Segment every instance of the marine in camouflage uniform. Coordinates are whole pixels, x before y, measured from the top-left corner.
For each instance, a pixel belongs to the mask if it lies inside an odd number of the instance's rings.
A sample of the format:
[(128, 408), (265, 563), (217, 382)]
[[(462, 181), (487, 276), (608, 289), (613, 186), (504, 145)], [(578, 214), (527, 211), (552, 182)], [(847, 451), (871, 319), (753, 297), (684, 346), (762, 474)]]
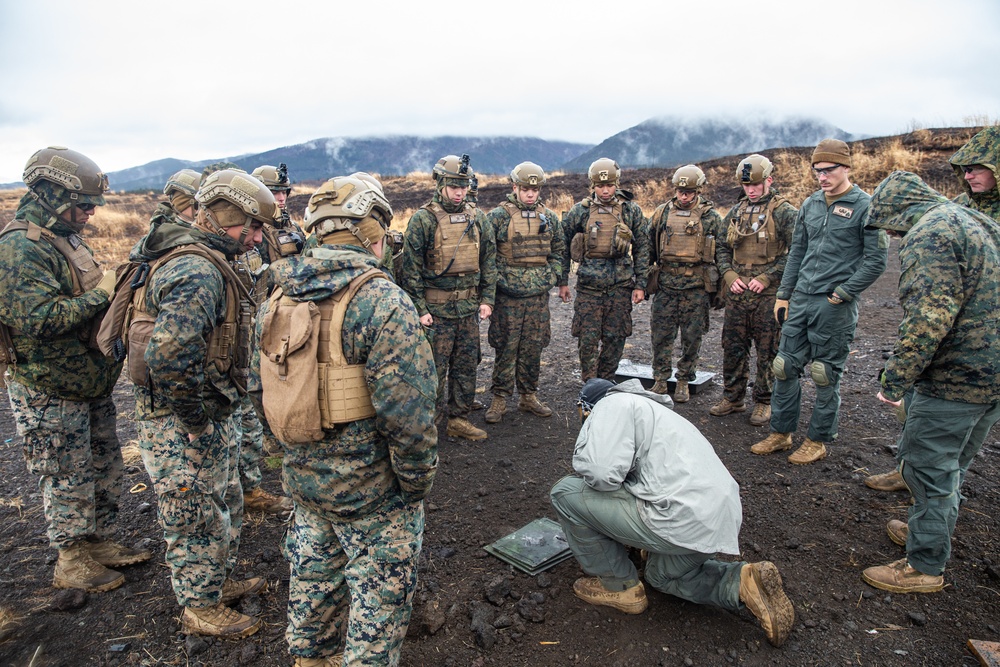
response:
[[(123, 584), (124, 575), (110, 568), (149, 560), (150, 551), (128, 549), (112, 541), (122, 482), (123, 464), (116, 432), (116, 412), (111, 393), (123, 366), (89, 345), (95, 323), (104, 314), (115, 286), (115, 271), (101, 272), (80, 234), (96, 207), (103, 205), (108, 179), (90, 159), (69, 149), (53, 147), (36, 152), (25, 167), (24, 180), (30, 189), (21, 199), (14, 219), (0, 238), (0, 320), (9, 334), (14, 358), (4, 375), (18, 434), (23, 438), (23, 454), (29, 473), (38, 475), (50, 546), (59, 551), (52, 584), (58, 588), (79, 588), (95, 592), (111, 590)], [(73, 250), (74, 261), (63, 253)]]
[(659, 394), (667, 394), (669, 377), (673, 374), (672, 353), (675, 337), (680, 332), (682, 353), (678, 361), (674, 402), (686, 402), (689, 398), (688, 383), (696, 379), (696, 370), (703, 336), (709, 327), (709, 313), (713, 294), (717, 289), (719, 276), (714, 257), (716, 241), (724, 232), (721, 216), (715, 211), (713, 202), (701, 196), (700, 192), (706, 180), (703, 171), (694, 165), (687, 165), (676, 170), (672, 178), (677, 193), (670, 201), (658, 207), (650, 218), (650, 262), (657, 279), (657, 291), (652, 295), (651, 328), (654, 385), (652, 391)]
[(958, 178), (962, 182), (965, 192), (954, 199), (954, 202), (984, 213), (995, 220), (1000, 222), (1000, 126), (991, 126), (978, 133), (948, 160), (952, 165)]
[(849, 146), (841, 140), (825, 139), (818, 144), (812, 155), (812, 164), (821, 189), (807, 198), (800, 209), (781, 284), (776, 294), (775, 317), (787, 312), (781, 331), (779, 350), (773, 364), (775, 379), (769, 436), (751, 447), (753, 453), (763, 455), (792, 448), (792, 433), (797, 430), (801, 408), (801, 376), (806, 365), (816, 388), (816, 396), (807, 435), (801, 446), (787, 458), (790, 463), (802, 465), (820, 460), (828, 454), (826, 445), (837, 438), (840, 402), (840, 381), (850, 350), (858, 319), (859, 295), (879, 278), (887, 264), (888, 241), (884, 232), (865, 228), (870, 197), (850, 181), (851, 155)]
[(879, 399), (905, 415), (897, 455), (902, 475), (913, 497), (905, 535), (906, 557), (889, 565), (865, 569), (863, 579), (875, 587), (893, 592), (932, 592), (944, 588), (943, 572), (951, 555), (950, 539), (957, 519), (961, 473), (980, 450), (991, 427), (1000, 419), (1000, 338), (998, 334), (997, 305), (1000, 301), (1000, 226), (986, 215), (948, 201), (912, 173), (895, 171), (873, 192), (868, 225), (901, 233), (899, 297), (904, 313), (895, 347), (883, 371)]
[[(243, 171), (220, 170), (205, 178), (197, 195), (200, 206), (194, 227), (165, 223), (154, 228), (132, 251), (131, 261), (155, 263), (144, 289), (135, 295), (137, 311), (152, 320), (150, 337), (141, 360), (133, 349), (130, 358), (143, 460), (157, 494), (158, 516), (167, 545), (166, 558), (176, 599), (183, 608), (182, 628), (186, 633), (238, 637), (254, 634), (260, 626), (260, 619), (238, 613), (225, 605), (266, 585), (260, 577), (239, 581), (229, 577), (237, 562), (243, 515), (243, 496), (238, 471), (240, 429), (235, 419), (245, 387), (248, 358), (250, 295), (228, 264), (261, 240), (263, 221), (274, 217), (274, 199), (267, 190)], [(235, 327), (236, 331), (218, 356), (213, 354), (216, 338)], [(227, 310), (238, 309), (238, 322), (229, 322)], [(130, 328), (130, 339), (137, 340), (137, 332)]]
[[(724, 283), (725, 315), (722, 335), (724, 391), (722, 400), (710, 409), (710, 414), (720, 416), (745, 410), (744, 399), (749, 380), (749, 361), (751, 345), (756, 346), (757, 364), (752, 396), (755, 406), (750, 421), (755, 427), (769, 423), (773, 374), (772, 363), (779, 346), (780, 329), (774, 317), (775, 297), (787, 259), (787, 250), (792, 240), (797, 211), (771, 184), (773, 167), (768, 159), (755, 153), (740, 162), (736, 176), (745, 192), (723, 220), (727, 232), (717, 239), (716, 262)], [(749, 258), (741, 262), (738, 257)]]
[(545, 180), (544, 170), (533, 162), (523, 162), (511, 171), (512, 191), (503, 203), (489, 212), (487, 218), (497, 242), (497, 283), (496, 308), (490, 320), (488, 339), (495, 352), (491, 391), (494, 397), (484, 419), (489, 423), (499, 423), (516, 386), (519, 396), (519, 409), (544, 417), (551, 416), (552, 410), (537, 398), (538, 383), (542, 351), (550, 341), (549, 291), (561, 278), (564, 249), (564, 236), (558, 215), (538, 202), (540, 188)]
[[(286, 550), (291, 563), (286, 637), (296, 665), (353, 665), (394, 666), (398, 663), (411, 612), (424, 524), (423, 498), (430, 492), (437, 466), (437, 431), (434, 424), (436, 388), (433, 354), (410, 298), (391, 281), (376, 277), (362, 284), (348, 304), (344, 315), (341, 342), (347, 363), (361, 365), (375, 415), (324, 428), (320, 441), (284, 444), (283, 479), (295, 502), (294, 520), (286, 538)], [(368, 184), (351, 177), (338, 177), (321, 187), (310, 201), (305, 222), (321, 244), (274, 267), (276, 283), (292, 302), (322, 302), (348, 287), (354, 279), (380, 266), (384, 229), (391, 219), (391, 208), (382, 195), (358, 204)], [(250, 388), (258, 406), (267, 399), (260, 376), (262, 328), (275, 302), (264, 303), (255, 330)], [(365, 249), (347, 224), (372, 243)]]
[[(571, 332), (577, 338), (582, 382), (598, 377), (613, 381), (627, 339), (632, 333), (632, 306), (644, 300), (649, 260), (649, 227), (638, 205), (631, 201), (631, 194), (618, 188), (621, 170), (615, 161), (608, 158), (600, 158), (591, 165), (588, 172), (593, 191), (589, 197), (574, 205), (563, 217), (567, 253), (564, 257), (560, 283), (560, 296), (567, 302), (570, 296), (568, 281), (571, 258), (580, 257), (576, 285), (577, 293)], [(582, 252), (573, 253), (573, 240), (578, 234), (577, 245)]]
[[(416, 211), (409, 220), (404, 236), (403, 267), (401, 284), (410, 297), (431, 340), (438, 377), (438, 401), (443, 402), (447, 386), (448, 436), (476, 440), (486, 439), (488, 433), (467, 421), (475, 396), (477, 366), (481, 360), (479, 322), (490, 317), (493, 311), (497, 279), (495, 242), (492, 229), (481, 210), (465, 203), (472, 173), (467, 163), (454, 156), (445, 156), (435, 166), (436, 192), (430, 202)], [(432, 208), (448, 223), (439, 229), (439, 220)], [(456, 269), (460, 266), (469, 270), (459, 273)], [(441, 248), (436, 242), (443, 237)]]

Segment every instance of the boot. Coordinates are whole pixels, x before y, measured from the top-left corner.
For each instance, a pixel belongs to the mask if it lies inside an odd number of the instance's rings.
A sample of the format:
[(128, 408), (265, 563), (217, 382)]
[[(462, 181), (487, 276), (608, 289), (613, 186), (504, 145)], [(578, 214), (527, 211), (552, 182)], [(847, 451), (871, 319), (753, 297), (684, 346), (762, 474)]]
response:
[(727, 398), (722, 398), (720, 402), (710, 408), (709, 413), (714, 416), (722, 416), (737, 412), (744, 412), (746, 408), (743, 402), (738, 403), (730, 402)]
[(484, 403), (477, 399), (473, 399), (471, 406), (472, 411), (482, 410), (486, 407)]
[(605, 606), (611, 607), (628, 614), (639, 614), (646, 610), (648, 603), (643, 584), (640, 582), (634, 586), (623, 591), (617, 592), (606, 589), (598, 577), (584, 577), (576, 580), (573, 586), (574, 594), (579, 598), (592, 605)]
[(228, 605), (245, 596), (262, 590), (266, 590), (267, 586), (266, 579), (259, 577), (252, 577), (242, 580), (237, 580), (227, 577), (223, 584), (220, 601), (223, 605)]
[(293, 667), (342, 667), (345, 653), (341, 652), (329, 657), (323, 658), (310, 658), (298, 656), (295, 660)]
[(274, 495), (260, 487), (257, 487), (244, 496), (244, 510), (247, 512), (269, 514), (284, 514), (293, 510), (293, 502), (289, 497)]
[(261, 625), (261, 621), (255, 617), (242, 614), (220, 603), (210, 607), (200, 608), (185, 607), (181, 616), (181, 631), (186, 634), (219, 637), (229, 639), (237, 639), (252, 635), (258, 631)]
[(823, 459), (828, 455), (824, 443), (811, 440), (812, 439), (806, 438), (798, 449), (788, 457), (788, 461), (793, 464), (800, 465), (808, 464)]
[(151, 551), (144, 549), (131, 549), (111, 540), (95, 542), (86, 542), (91, 557), (100, 564), (106, 567), (121, 567), (141, 563), (149, 560), (152, 556)]
[(506, 397), (498, 395), (493, 395), (491, 403), (489, 408), (485, 414), (485, 422), (490, 424), (500, 422), (503, 416), (506, 412)]
[(884, 473), (871, 475), (865, 478), (864, 482), (866, 486), (875, 490), (891, 492), (898, 491), (904, 491), (908, 489), (898, 469)]
[(778, 648), (785, 643), (794, 623), (794, 608), (783, 589), (781, 577), (775, 565), (770, 562), (762, 562), (743, 565), (740, 573), (739, 598), (758, 620), (769, 642)]
[(783, 451), (792, 448), (792, 433), (783, 433), (771, 432), (768, 437), (763, 440), (758, 442), (751, 447), (751, 452), (760, 455), (764, 455), (779, 451)]
[(466, 419), (462, 417), (454, 417), (448, 419), (446, 432), (448, 437), (458, 437), (473, 441), (485, 440), (488, 436), (487, 432), (473, 425)]
[(539, 417), (548, 417), (552, 415), (552, 409), (538, 399), (536, 393), (526, 393), (520, 395), (518, 409), (522, 411), (530, 412)]
[(677, 380), (673, 400), (677, 403), (682, 403), (690, 401), (689, 383), (685, 380)]
[(103, 592), (112, 590), (122, 585), (125, 579), (122, 573), (109, 569), (97, 561), (91, 556), (90, 549), (86, 541), (80, 541), (59, 550), (58, 560), (56, 564), (53, 579), (53, 587), (63, 589), (80, 589), (90, 592)]
[(750, 424), (758, 427), (768, 425), (771, 417), (771, 408), (770, 404), (756, 403), (749, 419)]
[(873, 587), (893, 593), (928, 593), (940, 591), (944, 588), (943, 575), (930, 575), (924, 574), (908, 565), (906, 557), (887, 565), (872, 567), (865, 569), (862, 574), (862, 579)]
[[(653, 386), (650, 391), (657, 394), (663, 395), (668, 393), (669, 389), (668, 380), (656, 380)], [(674, 400), (676, 401), (676, 396)]]
[(897, 545), (905, 547), (908, 536), (908, 524), (905, 522), (893, 519), (888, 522), (886, 527), (887, 533), (891, 540)]

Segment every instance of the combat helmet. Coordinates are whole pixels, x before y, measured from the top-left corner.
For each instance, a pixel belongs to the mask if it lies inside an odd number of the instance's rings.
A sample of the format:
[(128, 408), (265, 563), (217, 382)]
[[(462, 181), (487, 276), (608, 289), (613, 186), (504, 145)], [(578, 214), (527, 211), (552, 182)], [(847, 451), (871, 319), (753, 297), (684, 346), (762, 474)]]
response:
[(99, 206), (105, 205), (104, 193), (109, 189), (107, 176), (94, 161), (78, 152), (59, 146), (51, 146), (34, 153), (28, 160), (21, 178), (31, 191), (34, 197), (47, 212), (56, 216), (80, 204)]
[(608, 158), (600, 158), (591, 164), (588, 170), (588, 176), (592, 185), (607, 185), (609, 184), (618, 185), (620, 180), (621, 172), (621, 168), (615, 160)]
[(305, 211), (304, 224), (306, 230), (314, 233), (321, 243), (332, 245), (359, 245), (367, 249), (384, 237), (393, 217), (392, 208), (382, 191), (380, 182), (366, 173), (367, 178), (352, 176), (336, 177), (325, 182), (310, 198)]
[(182, 169), (169, 177), (163, 189), (163, 194), (169, 197), (175, 193), (181, 193), (189, 196), (193, 198), (197, 192), (201, 181), (201, 174), (193, 169)]
[(384, 188), (378, 179), (370, 173), (362, 171), (351, 173), (349, 177), (358, 179), (368, 183), (380, 191), (384, 193)]
[(762, 155), (758, 154), (753, 154), (743, 159), (739, 164), (736, 171), (737, 180), (743, 185), (758, 184), (764, 182), (767, 178), (771, 176), (773, 171), (773, 165), (769, 159)]
[(510, 179), (514, 186), (531, 187), (536, 188), (541, 186), (546, 180), (546, 176), (542, 168), (538, 165), (529, 161), (521, 163), (514, 167), (510, 174)]
[(272, 192), (279, 191), (287, 193), (291, 191), (291, 186), (287, 171), (287, 167), (285, 163), (280, 163), (277, 167), (269, 165), (262, 165), (253, 170), (252, 175), (263, 183)]
[[(239, 239), (240, 244), (244, 242), (253, 222), (272, 224), (275, 220), (277, 208), (274, 196), (266, 186), (255, 178), (243, 171), (225, 169), (211, 173), (205, 177), (195, 197), (200, 206), (199, 222), (203, 215), (213, 230), (221, 234), (225, 228), (243, 225), (243, 230)], [(231, 206), (218, 206), (221, 202)]]
[(706, 182), (706, 177), (703, 171), (695, 165), (690, 164), (679, 168), (675, 171), (672, 177), (672, 183), (676, 188), (690, 190), (700, 190)]
[(470, 166), (468, 154), (463, 154), (460, 158), (454, 155), (450, 155), (440, 158), (433, 168), (433, 175), (439, 187), (446, 185), (458, 187), (469, 187), (472, 178), (474, 173)]

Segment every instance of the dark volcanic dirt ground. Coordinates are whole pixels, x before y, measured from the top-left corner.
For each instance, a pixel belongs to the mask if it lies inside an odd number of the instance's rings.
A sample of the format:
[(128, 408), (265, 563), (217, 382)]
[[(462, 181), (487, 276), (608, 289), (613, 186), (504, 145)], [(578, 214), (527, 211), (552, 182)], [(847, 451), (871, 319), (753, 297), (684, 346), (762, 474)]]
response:
[[(529, 578), (483, 552), (482, 546), (541, 516), (554, 517), (547, 491), (568, 469), (578, 425), (575, 400), (580, 384), (574, 339), (568, 335), (572, 308), (553, 297), (553, 339), (543, 358), (541, 394), (557, 412), (548, 420), (514, 412), (489, 429), (489, 440), (474, 444), (444, 438), (440, 446), (441, 467), (429, 503), (416, 611), (401, 663), (408, 666), (619, 665), (978, 665), (965, 648), (967, 638), (1000, 640), (1000, 555), (998, 551), (998, 434), (992, 433), (966, 482), (945, 591), (933, 595), (887, 595), (861, 582), (862, 568), (898, 559), (903, 552), (886, 537), (885, 520), (905, 517), (906, 496), (872, 492), (862, 484), (863, 475), (892, 467), (889, 450), (899, 430), (892, 413), (876, 401), (876, 374), (892, 344), (901, 313), (895, 298), (898, 265), (894, 244), (888, 273), (864, 295), (858, 334), (843, 384), (840, 438), (827, 459), (807, 467), (793, 467), (780, 455), (754, 457), (748, 447), (766, 433), (747, 424), (747, 413), (714, 419), (706, 411), (720, 397), (719, 378), (676, 409), (704, 432), (741, 486), (743, 505), (742, 558), (776, 562), (797, 612), (796, 626), (784, 649), (770, 647), (752, 616), (693, 605), (651, 590), (649, 611), (635, 617), (581, 603), (570, 590), (581, 570), (572, 559), (537, 577)], [(277, 548), (285, 526), (276, 518), (248, 520), (243, 537), (241, 573), (266, 576), (270, 590), (240, 602), (241, 610), (262, 615), (267, 625), (259, 634), (239, 642), (204, 641), (180, 636), (151, 489), (129, 494), (128, 489), (149, 479), (137, 460), (128, 467), (120, 521), (120, 539), (128, 545), (145, 540), (155, 551), (153, 562), (126, 569), (128, 582), (116, 591), (88, 596), (78, 609), (50, 586), (54, 552), (48, 549), (35, 477), (26, 474), (5, 395), (0, 411), (0, 605), (17, 616), (16, 624), (0, 631), (0, 665), (289, 665), (283, 634), (288, 570)], [(635, 332), (624, 354), (636, 362), (650, 363), (648, 302), (635, 309)], [(705, 341), (701, 369), (721, 373), (720, 310)], [(115, 396), (120, 410), (119, 434), (124, 444), (135, 437), (130, 392), (121, 384)], [(470, 610), (494, 616), (495, 632), (482, 648), (470, 628)], [(492, 359), (484, 327), (479, 385), (487, 402)], [(266, 472), (265, 486), (280, 489), (277, 471)], [(809, 415), (811, 384), (806, 383), (804, 416)]]

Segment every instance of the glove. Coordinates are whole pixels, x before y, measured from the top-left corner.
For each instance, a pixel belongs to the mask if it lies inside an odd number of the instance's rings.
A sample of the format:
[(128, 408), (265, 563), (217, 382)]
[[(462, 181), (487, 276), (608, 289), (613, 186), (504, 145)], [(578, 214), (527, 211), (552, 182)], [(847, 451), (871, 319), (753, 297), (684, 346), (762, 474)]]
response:
[(94, 289), (103, 291), (108, 294), (109, 301), (114, 295), (117, 278), (115, 270), (109, 270), (104, 272), (102, 279)]
[(789, 302), (788, 300), (780, 299), (776, 299), (774, 309), (774, 314), (776, 322), (781, 326), (787, 317)]
[(615, 233), (613, 239), (613, 244), (616, 251), (619, 255), (625, 255), (628, 251), (633, 236), (631, 231), (625, 224), (618, 222), (615, 227)]

